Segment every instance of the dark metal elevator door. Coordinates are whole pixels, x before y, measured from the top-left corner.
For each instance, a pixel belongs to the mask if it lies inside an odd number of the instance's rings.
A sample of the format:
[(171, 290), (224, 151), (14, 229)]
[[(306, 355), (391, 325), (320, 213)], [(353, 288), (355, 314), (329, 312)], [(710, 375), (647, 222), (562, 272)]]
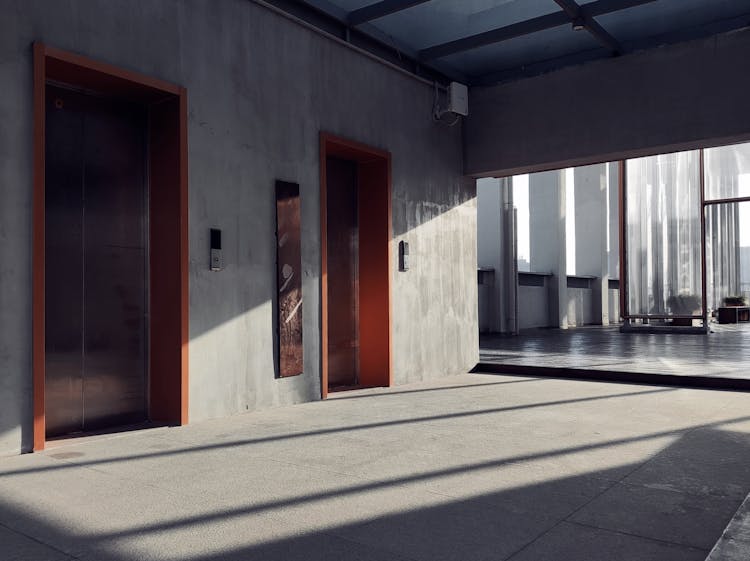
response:
[(147, 372), (146, 368), (147, 320), (147, 277), (146, 114), (142, 107), (47, 86), (45, 174), (45, 332), (46, 348), (45, 407), (47, 437), (142, 421), (147, 419)]
[(327, 209), (328, 339), (328, 387), (357, 385), (359, 377), (359, 349), (358, 248), (359, 244), (357, 176), (357, 163), (329, 156), (326, 165), (327, 188), (326, 193)]

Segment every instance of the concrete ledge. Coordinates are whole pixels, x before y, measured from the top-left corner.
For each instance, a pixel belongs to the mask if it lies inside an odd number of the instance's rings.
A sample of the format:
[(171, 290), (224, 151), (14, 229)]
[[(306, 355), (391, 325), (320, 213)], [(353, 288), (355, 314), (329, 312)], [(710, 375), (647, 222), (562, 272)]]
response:
[(632, 383), (639, 384), (725, 390), (750, 391), (750, 379), (719, 377), (649, 373), (575, 368), (560, 368), (480, 362), (472, 369), (472, 373), (493, 373), (511, 375), (543, 377), (576, 379), (583, 380)]
[(750, 557), (750, 494), (740, 507), (707, 557), (705, 561), (747, 561)]

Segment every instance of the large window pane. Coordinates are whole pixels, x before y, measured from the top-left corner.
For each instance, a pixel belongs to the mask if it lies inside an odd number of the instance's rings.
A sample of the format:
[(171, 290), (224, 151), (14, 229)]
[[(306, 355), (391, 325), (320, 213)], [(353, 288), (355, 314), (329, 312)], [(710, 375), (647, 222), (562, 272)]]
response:
[(701, 275), (701, 210), (698, 150), (629, 160), (626, 167), (627, 249), (627, 294), (630, 315), (655, 315), (664, 316), (701, 315), (702, 300)]
[(706, 209), (707, 247), (707, 301), (709, 308), (714, 310), (723, 305), (724, 298), (732, 296), (750, 296), (750, 202), (708, 205)]
[(741, 144), (708, 149), (704, 150), (706, 200), (716, 200), (743, 197), (750, 197), (750, 144)]

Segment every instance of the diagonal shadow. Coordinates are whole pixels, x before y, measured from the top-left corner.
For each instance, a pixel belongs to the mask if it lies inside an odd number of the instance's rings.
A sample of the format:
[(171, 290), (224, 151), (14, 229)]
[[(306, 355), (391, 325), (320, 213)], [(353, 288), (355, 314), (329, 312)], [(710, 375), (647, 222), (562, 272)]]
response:
[[(750, 460), (749, 436), (711, 427), (737, 420), (727, 420), (680, 430), (683, 436), (646, 461), (617, 464), (621, 474), (613, 481), (609, 468), (592, 470), (582, 475), (554, 478), (472, 496), (453, 497), (436, 504), (363, 516), (362, 508), (353, 508), (350, 520), (326, 522), (281, 512), (282, 518), (263, 520), (279, 523), (285, 536), (266, 534), (257, 517), (232, 523), (238, 509), (225, 509), (209, 517), (190, 517), (165, 524), (146, 524), (119, 532), (90, 532), (79, 526), (56, 523), (0, 499), (0, 528), (9, 528), (27, 542), (15, 551), (25, 548), (24, 561), (80, 557), (102, 561), (141, 561), (145, 558), (189, 559), (195, 561), (329, 561), (337, 559), (461, 561), (479, 559), (526, 561), (580, 561), (584, 559), (684, 561), (702, 561), (750, 488), (746, 479), (741, 494), (716, 492), (738, 480), (738, 470)], [(195, 542), (195, 535), (202, 543), (186, 555), (181, 541)], [(12, 542), (0, 542), (0, 558), (8, 559)], [(729, 463), (736, 471), (716, 469)], [(633, 493), (639, 501), (622, 502)], [(392, 480), (391, 486), (403, 485), (403, 480)], [(454, 470), (471, 472), (473, 465)], [(346, 496), (331, 491), (330, 498)], [(704, 427), (710, 429), (699, 433), (692, 429)], [(684, 484), (687, 475), (693, 482)], [(287, 503), (279, 502), (280, 511)]]
[(188, 447), (184, 448), (94, 460), (66, 462), (56, 466), (43, 466), (34, 468), (5, 471), (0, 475), (0, 479), (17, 475), (46, 472), (88, 466), (86, 467), (115, 463), (121, 461), (131, 461), (189, 454), (198, 452), (273, 442), (291, 440), (309, 437), (345, 433), (371, 429), (463, 418), (467, 418), (506, 412), (596, 401), (676, 391), (675, 389), (665, 388), (660, 389), (612, 394), (572, 399), (558, 400), (513, 406), (418, 417), (407, 419), (377, 422), (273, 436)]
[(122, 538), (150, 532), (162, 532), (189, 525), (201, 525), (213, 522), (292, 507), (333, 498), (354, 495), (383, 489), (395, 486), (400, 486), (427, 481), (474, 471), (501, 468), (508, 465), (535, 461), (654, 439), (684, 434), (686, 430), (711, 429), (721, 425), (741, 421), (750, 420), (749, 416), (728, 421), (693, 426), (688, 429), (683, 428), (620, 439), (614, 439), (599, 443), (562, 448), (531, 454), (513, 456), (425, 472), (403, 477), (382, 479), (361, 484), (343, 486), (335, 490), (305, 495), (282, 500), (269, 501), (250, 506), (244, 506), (233, 509), (228, 509), (212, 514), (204, 514), (159, 524), (150, 524), (98, 536), (104, 538)]
[(413, 390), (391, 391), (389, 390), (381, 392), (362, 395), (348, 395), (348, 393), (340, 393), (329, 395), (328, 399), (321, 401), (324, 403), (334, 402), (344, 400), (362, 399), (378, 397), (385, 397), (395, 395), (436, 392), (448, 390), (472, 388), (478, 387), (514, 384), (540, 381), (542, 379), (536, 378), (531, 379), (511, 380), (507, 381), (448, 386)]

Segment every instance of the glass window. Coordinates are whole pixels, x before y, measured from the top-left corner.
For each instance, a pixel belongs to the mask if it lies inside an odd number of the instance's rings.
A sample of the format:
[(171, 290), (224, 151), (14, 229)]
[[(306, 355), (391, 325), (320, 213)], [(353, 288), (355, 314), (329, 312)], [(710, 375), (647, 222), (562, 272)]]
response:
[(705, 183), (705, 200), (717, 200), (746, 197), (750, 197), (750, 143), (737, 145), (706, 149), (704, 153)]
[(701, 260), (701, 218), (699, 151), (690, 151), (629, 160), (626, 167), (627, 257), (627, 284), (629, 311), (631, 315), (686, 316), (701, 316), (702, 303)]
[(723, 305), (725, 297), (750, 296), (750, 201), (740, 203), (725, 203), (706, 206), (706, 215), (707, 301), (709, 308), (714, 310)]

